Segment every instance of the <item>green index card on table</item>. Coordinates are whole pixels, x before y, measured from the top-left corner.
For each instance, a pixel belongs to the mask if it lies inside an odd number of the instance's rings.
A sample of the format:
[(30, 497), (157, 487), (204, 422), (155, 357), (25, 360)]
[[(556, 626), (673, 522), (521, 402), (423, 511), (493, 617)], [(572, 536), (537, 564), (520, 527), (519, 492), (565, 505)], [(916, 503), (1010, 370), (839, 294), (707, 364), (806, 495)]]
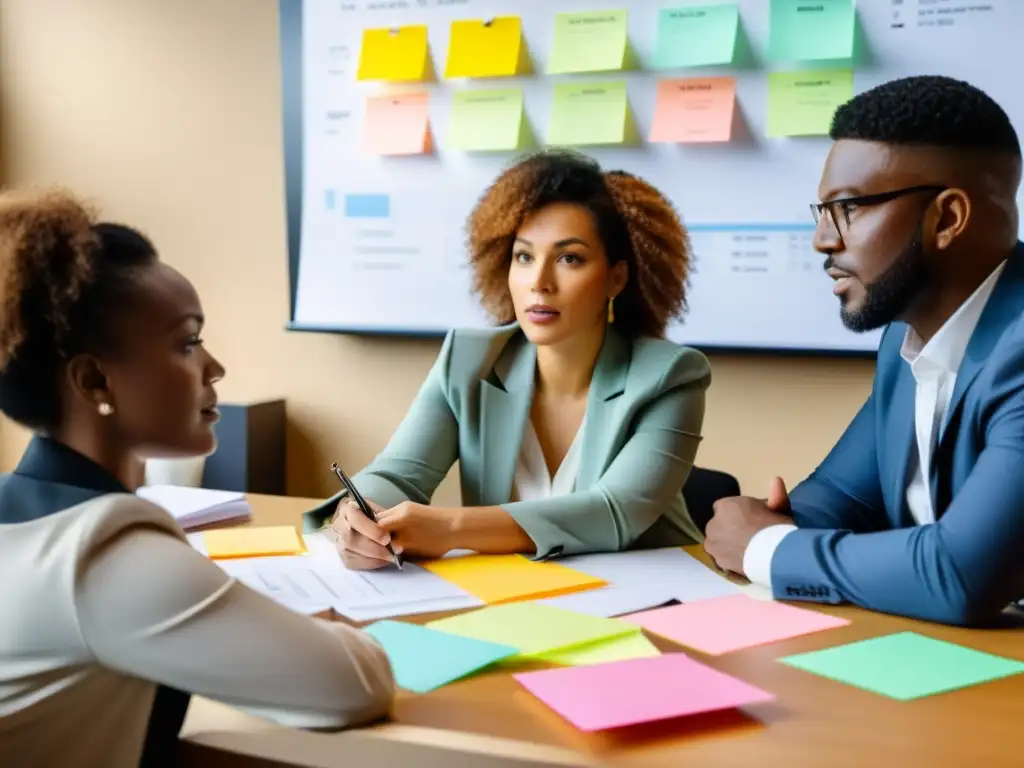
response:
[(768, 55), (771, 60), (793, 62), (821, 60), (847, 60), (853, 58), (856, 21), (856, 13), (853, 0), (771, 0)]
[(831, 71), (775, 72), (768, 74), (768, 107), (767, 136), (772, 137), (823, 135), (828, 134), (832, 118), (837, 107), (853, 97), (853, 73), (849, 70), (832, 70)]
[(630, 141), (628, 95), (625, 81), (591, 83), (560, 83), (555, 85), (549, 120), (547, 139), (549, 145), (575, 146), (623, 144)]
[(518, 648), (521, 656), (534, 657), (584, 644), (592, 643), (639, 632), (641, 628), (619, 620), (580, 614), (560, 608), (536, 603), (523, 602), (495, 605), (434, 621), (426, 625), (431, 629)]
[(1000, 657), (911, 632), (903, 632), (779, 659), (783, 663), (831, 679), (899, 700), (909, 700), (953, 690), (1024, 672), (1024, 662)]
[(518, 149), (523, 142), (524, 116), (523, 92), (520, 88), (487, 90), (463, 90), (454, 93), (450, 112), (447, 144), (450, 148), (467, 151), (494, 151)]
[(733, 4), (663, 8), (659, 12), (656, 48), (653, 65), (658, 68), (673, 68), (727, 65), (734, 61), (739, 17), (738, 5)]
[(560, 13), (555, 16), (554, 42), (548, 72), (554, 74), (611, 71), (624, 69), (627, 59), (628, 37), (628, 11), (624, 10)]

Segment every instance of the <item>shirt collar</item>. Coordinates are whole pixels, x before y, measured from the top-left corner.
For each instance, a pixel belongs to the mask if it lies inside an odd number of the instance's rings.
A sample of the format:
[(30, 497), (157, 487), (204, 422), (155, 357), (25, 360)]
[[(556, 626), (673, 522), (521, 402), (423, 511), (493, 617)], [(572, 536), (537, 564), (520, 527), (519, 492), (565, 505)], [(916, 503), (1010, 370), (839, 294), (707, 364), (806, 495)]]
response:
[(964, 356), (968, 344), (988, 300), (1005, 266), (1005, 261), (998, 265), (986, 279), (940, 328), (926, 344), (913, 328), (908, 326), (900, 354), (916, 374), (924, 367), (946, 373), (956, 373)]
[(46, 482), (72, 486), (101, 493), (129, 493), (128, 489), (116, 477), (82, 454), (63, 444), (47, 437), (38, 435), (33, 437), (15, 470), (15, 474)]

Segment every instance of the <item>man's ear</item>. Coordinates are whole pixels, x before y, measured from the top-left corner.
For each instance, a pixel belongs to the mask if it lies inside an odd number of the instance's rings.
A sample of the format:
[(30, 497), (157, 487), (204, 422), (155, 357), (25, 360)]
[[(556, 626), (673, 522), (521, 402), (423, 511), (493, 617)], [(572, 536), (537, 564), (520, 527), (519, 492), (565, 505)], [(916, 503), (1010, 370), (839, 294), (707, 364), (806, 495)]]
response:
[(936, 223), (935, 240), (935, 246), (942, 250), (949, 248), (964, 231), (969, 223), (972, 212), (971, 200), (967, 193), (960, 189), (954, 188), (943, 191), (936, 199), (939, 212), (939, 217)]
[(97, 408), (103, 403), (113, 406), (108, 380), (98, 359), (91, 355), (81, 354), (73, 357), (67, 364), (67, 376), (75, 396)]

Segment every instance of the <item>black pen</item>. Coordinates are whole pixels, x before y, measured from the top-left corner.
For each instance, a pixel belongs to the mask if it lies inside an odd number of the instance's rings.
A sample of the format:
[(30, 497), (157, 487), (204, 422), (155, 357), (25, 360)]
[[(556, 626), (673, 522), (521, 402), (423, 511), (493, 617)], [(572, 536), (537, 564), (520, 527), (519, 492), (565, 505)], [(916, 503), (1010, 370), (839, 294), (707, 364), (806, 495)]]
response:
[[(357, 490), (352, 482), (335, 462), (331, 468), (342, 483), (361, 511), (367, 518), (376, 523), (377, 519), (375, 514), (369, 505)], [(399, 570), (402, 570), (402, 561), (389, 542), (386, 546), (393, 559), (394, 563)]]

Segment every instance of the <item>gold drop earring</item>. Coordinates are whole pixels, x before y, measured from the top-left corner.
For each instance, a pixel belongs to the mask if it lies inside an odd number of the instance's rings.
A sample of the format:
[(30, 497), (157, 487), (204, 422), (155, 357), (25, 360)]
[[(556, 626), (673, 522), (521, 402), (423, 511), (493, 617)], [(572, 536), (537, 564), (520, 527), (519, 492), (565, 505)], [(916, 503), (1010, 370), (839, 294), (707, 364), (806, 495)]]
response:
[(615, 320), (614, 309), (613, 305), (614, 301), (614, 297), (609, 299), (608, 305), (607, 320), (608, 324), (613, 324)]

